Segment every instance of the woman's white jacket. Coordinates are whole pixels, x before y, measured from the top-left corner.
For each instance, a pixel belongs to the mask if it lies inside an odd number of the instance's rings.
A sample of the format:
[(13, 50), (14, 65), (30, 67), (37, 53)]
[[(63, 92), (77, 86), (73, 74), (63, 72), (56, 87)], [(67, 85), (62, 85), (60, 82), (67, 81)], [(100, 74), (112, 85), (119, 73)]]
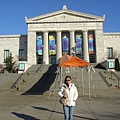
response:
[(78, 98), (78, 93), (77, 89), (73, 83), (72, 83), (68, 86), (65, 84), (63, 84), (58, 93), (59, 96), (62, 97), (66, 94), (67, 96), (66, 100), (66, 104), (64, 105), (71, 106), (75, 106), (77, 98)]

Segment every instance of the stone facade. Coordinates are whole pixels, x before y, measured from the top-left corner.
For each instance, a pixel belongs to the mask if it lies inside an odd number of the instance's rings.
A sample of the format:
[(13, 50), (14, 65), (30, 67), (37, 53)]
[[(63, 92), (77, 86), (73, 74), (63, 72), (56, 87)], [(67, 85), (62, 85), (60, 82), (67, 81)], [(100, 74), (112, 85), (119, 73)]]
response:
[(82, 51), (83, 56), (82, 59), (87, 60), (85, 61), (91, 62), (88, 48), (88, 34), (91, 30), (92, 31), (94, 32), (95, 46), (95, 53), (94, 57), (95, 61), (94, 62), (98, 63), (107, 59), (108, 57), (108, 48), (112, 48), (113, 50), (114, 55), (118, 58), (119, 54), (120, 33), (104, 33), (103, 30), (103, 23), (105, 19), (104, 15), (101, 17), (74, 11), (70, 10), (67, 10), (67, 6), (63, 6), (63, 9), (55, 12), (31, 18), (25, 18), (25, 20), (28, 26), (28, 35), (1, 35), (0, 38), (0, 56), (1, 56), (0, 60), (0, 64), (4, 64), (4, 52), (5, 50), (9, 50), (12, 54), (14, 58), (17, 63), (21, 62), (19, 59), (19, 50), (23, 49), (24, 51), (24, 60), (22, 60), (26, 65), (26, 69), (30, 66), (34, 64), (37, 64), (36, 45), (36, 38), (38, 33), (41, 33), (43, 36), (43, 43), (42, 47), (43, 47), (42, 59), (42, 63), (47, 64), (51, 63), (50, 62), (49, 55), (49, 43), (48, 38), (50, 33), (54, 33), (56, 37), (56, 41), (55, 45), (56, 49), (56, 56), (55, 54), (56, 63), (59, 63), (59, 58), (63, 55), (62, 50), (62, 42), (61, 40), (62, 34), (67, 32), (69, 34), (70, 40), (69, 44), (70, 50), (70, 55), (72, 54), (71, 49), (76, 47), (75, 35), (79, 32), (83, 33), (82, 34), (83, 43), (83, 53)]
[[(10, 51), (14, 57), (15, 62), (16, 61), (19, 61), (19, 49), (25, 49), (23, 50), (27, 51), (27, 35), (1, 35), (0, 38), (0, 52), (1, 50), (0, 54), (1, 58), (0, 56), (0, 63), (3, 63), (4, 61), (4, 50), (10, 50)], [(25, 52), (25, 57), (24, 55), (25, 59), (26, 61), (27, 59), (27, 55), (26, 57), (27, 52)]]
[(103, 34), (103, 38), (104, 42), (103, 40), (104, 48), (104, 54), (103, 59), (107, 59), (108, 56), (106, 55), (108, 55), (107, 53), (107, 51), (108, 53), (107, 48), (113, 48), (113, 57), (118, 58), (119, 58), (120, 54), (120, 46), (119, 48), (120, 42), (120, 33), (105, 33)]

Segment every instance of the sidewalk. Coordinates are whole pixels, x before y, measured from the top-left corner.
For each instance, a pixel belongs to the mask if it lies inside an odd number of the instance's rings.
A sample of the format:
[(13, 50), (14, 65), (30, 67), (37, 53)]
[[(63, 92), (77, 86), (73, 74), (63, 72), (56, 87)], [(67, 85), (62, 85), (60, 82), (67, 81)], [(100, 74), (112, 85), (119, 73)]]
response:
[[(64, 120), (63, 115), (62, 105), (58, 102), (59, 98), (56, 91), (55, 93), (51, 95), (49, 99), (47, 99), (49, 94), (48, 92), (43, 95), (21, 95), (21, 93), (19, 92), (0, 92), (0, 120)], [(115, 88), (117, 89), (103, 90), (97, 90), (96, 93), (97, 97), (91, 96), (91, 98), (89, 101), (88, 96), (89, 95), (84, 96), (80, 94), (76, 104), (74, 115), (74, 120), (120, 120), (120, 89), (119, 89)]]

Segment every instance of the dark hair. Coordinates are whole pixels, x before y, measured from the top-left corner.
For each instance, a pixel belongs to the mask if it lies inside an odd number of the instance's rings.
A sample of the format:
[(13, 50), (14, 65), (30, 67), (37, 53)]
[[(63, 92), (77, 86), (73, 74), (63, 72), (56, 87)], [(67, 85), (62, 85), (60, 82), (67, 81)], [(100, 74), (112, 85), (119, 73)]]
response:
[(64, 82), (67, 86), (68, 84), (66, 82), (67, 78), (70, 78), (71, 80), (71, 76), (66, 76)]

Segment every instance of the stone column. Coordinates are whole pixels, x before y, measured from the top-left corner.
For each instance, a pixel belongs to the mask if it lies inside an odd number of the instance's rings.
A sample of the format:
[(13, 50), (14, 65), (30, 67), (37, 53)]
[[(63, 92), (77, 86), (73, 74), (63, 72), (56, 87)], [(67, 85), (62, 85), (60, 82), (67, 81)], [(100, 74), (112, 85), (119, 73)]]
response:
[[(96, 53), (95, 52), (96, 56), (96, 63), (100, 62), (106, 59), (106, 57), (105, 53), (107, 53), (107, 48), (105, 52), (104, 45), (105, 44), (107, 43), (104, 43), (103, 38), (103, 30), (101, 29), (97, 29), (99, 30), (95, 30), (95, 40), (96, 46), (97, 46), (95, 51)], [(98, 46), (99, 46), (99, 47), (98, 48)]]
[(88, 45), (88, 36), (87, 31), (83, 31), (83, 59), (88, 62), (89, 62), (89, 58)]
[(48, 32), (47, 31), (43, 32), (44, 35), (43, 36), (44, 40), (43, 45), (43, 64), (49, 64), (49, 60), (48, 47)]
[(75, 53), (75, 38), (74, 31), (70, 31), (70, 55), (73, 55), (74, 57)]
[(57, 35), (56, 48), (56, 64), (59, 64), (59, 61), (62, 56), (62, 49), (61, 36), (61, 31), (57, 31)]
[(28, 31), (28, 37), (27, 50), (27, 60), (29, 65), (36, 64), (36, 32), (32, 31)]

